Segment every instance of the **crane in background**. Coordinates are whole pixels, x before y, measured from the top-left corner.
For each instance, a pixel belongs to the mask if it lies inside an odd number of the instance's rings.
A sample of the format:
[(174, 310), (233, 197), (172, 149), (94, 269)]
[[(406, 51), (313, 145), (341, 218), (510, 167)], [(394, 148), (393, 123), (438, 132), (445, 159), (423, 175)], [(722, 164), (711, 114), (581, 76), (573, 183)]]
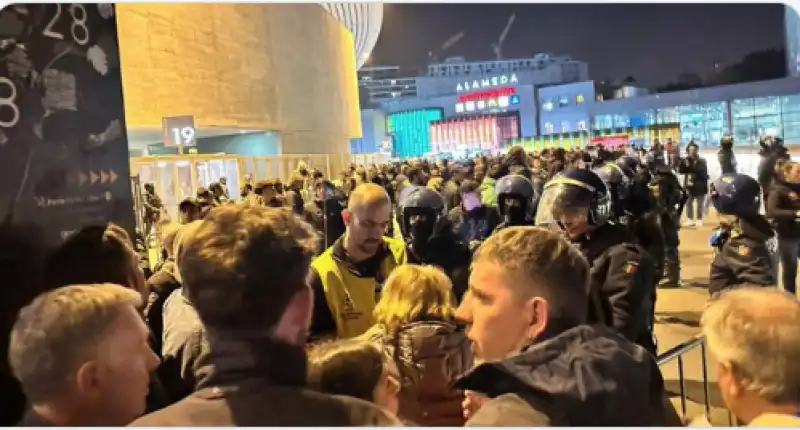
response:
[(496, 61), (502, 61), (502, 46), (515, 20), (515, 14), (512, 14), (509, 19), (506, 26), (501, 34), (497, 43), (493, 44), (492, 48), (496, 56)]
[(429, 51), (428, 55), (429, 59), (429, 64), (434, 64), (438, 63), (438, 57), (458, 42), (465, 36), (465, 32), (461, 31), (447, 39), (436, 51)]

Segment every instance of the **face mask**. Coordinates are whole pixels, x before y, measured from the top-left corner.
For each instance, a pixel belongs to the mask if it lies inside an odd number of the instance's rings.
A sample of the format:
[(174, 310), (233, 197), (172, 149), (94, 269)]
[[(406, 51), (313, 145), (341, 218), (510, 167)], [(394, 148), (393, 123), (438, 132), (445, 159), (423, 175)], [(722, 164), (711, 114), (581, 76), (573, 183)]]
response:
[(474, 193), (463, 194), (463, 201), (464, 209), (469, 212), (478, 207), (481, 206), (481, 201), (479, 197)]

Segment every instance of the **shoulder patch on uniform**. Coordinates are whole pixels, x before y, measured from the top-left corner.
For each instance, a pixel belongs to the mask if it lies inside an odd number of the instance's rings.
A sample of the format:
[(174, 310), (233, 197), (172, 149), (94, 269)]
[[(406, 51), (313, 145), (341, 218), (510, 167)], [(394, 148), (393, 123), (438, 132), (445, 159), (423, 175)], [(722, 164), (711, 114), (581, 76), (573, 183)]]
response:
[(738, 248), (738, 254), (743, 257), (748, 257), (746, 256), (750, 255), (751, 249), (748, 247), (744, 245), (740, 245)]
[(630, 261), (625, 263), (623, 267), (623, 272), (627, 275), (635, 275), (638, 270), (638, 268), (639, 262)]

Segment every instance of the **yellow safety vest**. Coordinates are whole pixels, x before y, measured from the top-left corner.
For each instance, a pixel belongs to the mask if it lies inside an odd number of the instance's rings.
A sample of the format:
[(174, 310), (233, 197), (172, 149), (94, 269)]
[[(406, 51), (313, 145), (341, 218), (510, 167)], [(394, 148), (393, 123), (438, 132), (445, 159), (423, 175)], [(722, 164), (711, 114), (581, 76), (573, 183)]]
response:
[[(330, 247), (312, 262), (311, 266), (319, 275), (324, 291), (326, 300), (337, 327), (337, 337), (341, 339), (355, 337), (361, 335), (374, 325), (373, 312), (375, 306), (380, 297), (382, 286), (375, 278), (363, 278), (355, 275), (335, 259), (333, 255), (334, 247)], [(404, 241), (383, 237), (384, 242), (389, 251), (386, 258), (381, 262), (380, 273), (380, 278), (383, 282), (396, 267), (407, 263), (406, 247)]]

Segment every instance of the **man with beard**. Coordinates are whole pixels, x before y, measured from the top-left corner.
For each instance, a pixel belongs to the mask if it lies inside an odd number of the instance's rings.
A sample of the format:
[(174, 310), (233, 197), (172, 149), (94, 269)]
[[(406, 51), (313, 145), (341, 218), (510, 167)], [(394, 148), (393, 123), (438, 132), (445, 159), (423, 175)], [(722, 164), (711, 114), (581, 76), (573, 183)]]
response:
[(592, 274), (584, 257), (559, 234), (538, 227), (512, 227), (504, 230), (489, 238), (474, 255), (469, 290), (457, 312), (457, 317), (468, 324), (467, 332), (479, 365), (457, 383), (456, 387), (468, 390), (464, 404), (467, 426), (493, 427), (498, 426), (533, 427), (562, 426), (662, 426), (681, 425), (678, 417), (665, 395), (663, 379), (654, 357), (610, 328), (602, 325), (588, 325), (586, 310), (590, 305), (590, 286)]
[(458, 240), (453, 230), (452, 224), (448, 218), (444, 199), (439, 193), (424, 187), (416, 187), (403, 196), (398, 206), (398, 220), (404, 238), (408, 245), (410, 263), (438, 266), (444, 270), (453, 283), (453, 291), (457, 301), (461, 300), (467, 288), (471, 255), (468, 248)]
[(609, 325), (629, 340), (639, 344), (655, 355), (655, 347), (652, 336), (654, 308), (655, 285), (654, 266), (652, 259), (639, 245), (635, 237), (623, 226), (608, 222), (611, 215), (611, 200), (606, 185), (594, 172), (586, 169), (571, 169), (546, 184), (537, 212), (536, 224), (560, 230), (570, 242), (580, 249), (591, 267), (589, 323)]
[(495, 232), (507, 227), (517, 226), (534, 225), (534, 220), (536, 208), (536, 196), (534, 187), (530, 180), (523, 176), (511, 174), (504, 177), (498, 181), (495, 190), (497, 197), (499, 213), (503, 221), (496, 227)]
[(367, 402), (352, 398), (331, 396), (306, 389), (307, 358), (304, 346), (307, 338), (314, 305), (314, 294), (306, 282), (307, 271), (317, 242), (313, 229), (288, 209), (229, 205), (216, 208), (187, 237), (178, 262), (187, 296), (203, 325), (207, 341), (204, 346), (208, 352), (195, 368), (198, 382), (195, 392), (175, 404), (135, 421), (132, 425), (152, 427), (171, 426), (189, 427), (204, 426), (355, 426), (398, 425), (399, 421), (387, 412)]
[(311, 330), (312, 337), (316, 339), (330, 337), (349, 338), (361, 335), (374, 324), (372, 313), (381, 292), (382, 285), (394, 268), (407, 262), (406, 246), (403, 241), (384, 237), (387, 227), (392, 221), (392, 209), (389, 197), (384, 188), (375, 184), (367, 183), (358, 186), (350, 196), (347, 209), (341, 213), (346, 227), (345, 234), (312, 262), (309, 282), (314, 292), (315, 300), (313, 324)]

